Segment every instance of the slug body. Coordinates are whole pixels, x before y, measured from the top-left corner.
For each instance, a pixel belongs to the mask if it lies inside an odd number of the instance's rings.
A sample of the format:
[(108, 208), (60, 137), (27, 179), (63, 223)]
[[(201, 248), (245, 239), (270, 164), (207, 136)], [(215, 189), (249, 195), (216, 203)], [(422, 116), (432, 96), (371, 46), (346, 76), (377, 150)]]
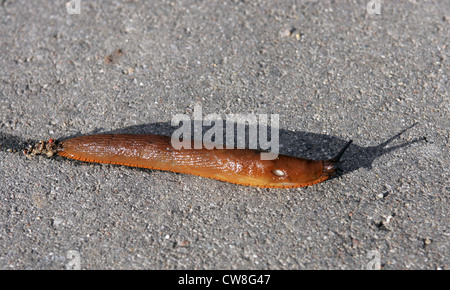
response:
[(281, 155), (276, 160), (261, 160), (260, 151), (247, 149), (183, 149), (177, 150), (172, 147), (170, 137), (158, 135), (106, 134), (88, 135), (60, 141), (55, 152), (61, 156), (86, 162), (105, 163), (177, 172), (196, 175), (242, 185), (270, 188), (288, 188), (308, 186), (327, 180), (336, 174), (336, 164), (351, 142), (347, 144), (335, 158), (328, 160), (312, 160)]

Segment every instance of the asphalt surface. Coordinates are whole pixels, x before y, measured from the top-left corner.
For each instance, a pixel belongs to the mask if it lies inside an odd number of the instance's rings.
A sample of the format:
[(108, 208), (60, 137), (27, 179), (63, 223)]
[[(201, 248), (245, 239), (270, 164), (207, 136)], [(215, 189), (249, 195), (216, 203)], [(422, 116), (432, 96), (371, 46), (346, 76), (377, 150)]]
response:
[[(80, 1), (80, 14), (69, 14), (64, 1), (21, 1), (3, 0), (0, 8), (0, 269), (263, 269), (450, 269), (449, 211), (449, 129), (450, 1), (382, 1), (380, 14), (368, 14), (366, 1)], [(192, 114), (195, 105), (202, 105), (203, 114), (279, 114), (281, 153), (320, 159), (332, 156), (351, 138), (354, 142), (343, 157), (343, 176), (310, 187), (295, 189), (258, 189), (182, 174), (76, 162), (62, 158), (26, 157), (20, 151), (28, 141), (104, 132), (169, 133), (171, 118), (177, 114)]]

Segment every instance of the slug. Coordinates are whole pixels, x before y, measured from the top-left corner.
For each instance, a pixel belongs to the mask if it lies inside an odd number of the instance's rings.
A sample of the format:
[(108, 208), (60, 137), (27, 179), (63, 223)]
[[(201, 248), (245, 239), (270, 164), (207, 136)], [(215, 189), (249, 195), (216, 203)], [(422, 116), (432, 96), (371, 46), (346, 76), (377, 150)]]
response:
[(50, 157), (56, 154), (61, 156), (86, 162), (105, 163), (191, 174), (241, 185), (268, 188), (291, 188), (308, 186), (322, 182), (336, 175), (337, 165), (342, 155), (352, 142), (351, 140), (345, 145), (335, 157), (327, 160), (313, 160), (283, 155), (279, 155), (275, 160), (261, 160), (260, 151), (249, 149), (183, 149), (177, 150), (172, 147), (170, 137), (158, 135), (107, 134), (100, 134), (96, 135), (87, 135), (59, 141), (51, 139), (47, 142), (41, 141), (33, 148), (24, 151), (29, 155), (44, 154)]

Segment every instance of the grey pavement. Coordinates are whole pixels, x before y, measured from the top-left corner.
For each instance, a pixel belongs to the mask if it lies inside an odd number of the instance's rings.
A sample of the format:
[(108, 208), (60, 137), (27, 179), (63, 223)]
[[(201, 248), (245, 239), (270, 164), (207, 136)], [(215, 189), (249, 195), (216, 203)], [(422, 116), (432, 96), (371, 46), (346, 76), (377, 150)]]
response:
[[(370, 1), (131, 1), (81, 1), (67, 8), (66, 1), (48, 1), (2, 0), (0, 4), (0, 269), (263, 269), (450, 269), (449, 143), (450, 1), (381, 1), (379, 15), (366, 7)], [(202, 105), (203, 114), (279, 114), (281, 154), (322, 159), (333, 155), (351, 138), (354, 142), (343, 157), (343, 176), (313, 186), (295, 189), (263, 189), (241, 186), (184, 174), (78, 162), (62, 158), (26, 157), (20, 151), (28, 141), (106, 132), (169, 133), (171, 118), (177, 114), (192, 114), (195, 105)]]

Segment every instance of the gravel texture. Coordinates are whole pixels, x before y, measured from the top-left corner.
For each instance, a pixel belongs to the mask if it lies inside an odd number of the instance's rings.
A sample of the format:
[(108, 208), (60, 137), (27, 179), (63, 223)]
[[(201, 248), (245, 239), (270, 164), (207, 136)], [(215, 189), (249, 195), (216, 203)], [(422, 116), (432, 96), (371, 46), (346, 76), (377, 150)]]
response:
[[(386, 269), (450, 269), (449, 133), (450, 1), (381, 1), (381, 14), (369, 15), (365, 1), (80, 1), (80, 14), (68, 14), (65, 1), (2, 0), (0, 9), (0, 269), (364, 269), (371, 267)], [(349, 139), (355, 140), (343, 158), (343, 176), (313, 186), (297, 189), (262, 189), (240, 186), (194, 176), (164, 172), (76, 162), (62, 158), (26, 157), (20, 152), (27, 141), (104, 132), (147, 132), (165, 134), (171, 131), (170, 121), (175, 114), (192, 114), (195, 105), (201, 105), (204, 114), (279, 114), (281, 153), (321, 159), (334, 155)]]

